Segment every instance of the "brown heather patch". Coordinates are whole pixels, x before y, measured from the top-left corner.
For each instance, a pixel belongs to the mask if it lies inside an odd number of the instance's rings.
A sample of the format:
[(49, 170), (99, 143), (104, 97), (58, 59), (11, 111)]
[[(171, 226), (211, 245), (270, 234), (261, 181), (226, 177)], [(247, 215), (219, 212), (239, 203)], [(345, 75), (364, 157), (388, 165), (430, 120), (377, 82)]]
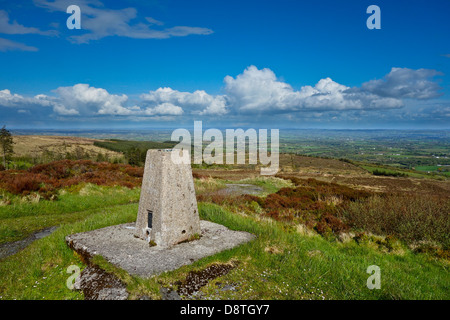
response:
[(325, 214), (320, 221), (316, 224), (316, 229), (318, 233), (324, 235), (329, 233), (338, 234), (349, 231), (350, 227), (346, 224), (340, 219), (330, 214)]
[(194, 179), (205, 179), (211, 177), (209, 176), (205, 175), (195, 172), (193, 172), (192, 175)]
[(433, 195), (438, 195), (445, 198), (450, 198), (450, 184), (447, 179), (443, 181), (427, 179), (406, 178), (375, 176), (362, 176), (356, 177), (336, 176), (335, 181), (341, 184), (358, 186), (358, 188), (362, 188), (370, 190), (379, 190), (388, 193), (401, 193), (414, 195), (418, 194), (422, 195), (426, 194)]
[(352, 227), (379, 235), (391, 235), (395, 236), (411, 245), (415, 243), (437, 243), (445, 250), (450, 250), (450, 221), (449, 217), (450, 207), (450, 199), (439, 196), (434, 196), (427, 194), (417, 194), (413, 195), (403, 194), (390, 194), (383, 196), (373, 196), (363, 201), (359, 201), (351, 203), (342, 211), (342, 216)]
[(88, 160), (62, 160), (44, 164), (37, 165), (27, 170), (12, 170), (0, 172), (0, 188), (14, 194), (27, 195), (32, 192), (39, 192), (45, 199), (53, 197), (57, 190), (63, 188), (68, 187), (82, 183), (90, 183), (98, 185), (113, 186), (118, 185), (130, 188), (139, 187), (142, 181), (143, 169), (122, 164), (114, 164), (106, 162), (96, 162)]
[(233, 208), (235, 212), (248, 212), (280, 221), (292, 223), (300, 223), (311, 229), (315, 229), (319, 234), (326, 235), (337, 235), (350, 230), (350, 226), (344, 221), (340, 215), (340, 211), (350, 203), (359, 200), (366, 199), (373, 194), (369, 192), (355, 189), (334, 183), (323, 182), (313, 179), (301, 179), (288, 177), (297, 187), (291, 188), (287, 187), (279, 190), (278, 192), (270, 194), (264, 198), (252, 195), (229, 196), (212, 194), (208, 195), (198, 195), (196, 200), (204, 202), (211, 202), (220, 205), (224, 205)]

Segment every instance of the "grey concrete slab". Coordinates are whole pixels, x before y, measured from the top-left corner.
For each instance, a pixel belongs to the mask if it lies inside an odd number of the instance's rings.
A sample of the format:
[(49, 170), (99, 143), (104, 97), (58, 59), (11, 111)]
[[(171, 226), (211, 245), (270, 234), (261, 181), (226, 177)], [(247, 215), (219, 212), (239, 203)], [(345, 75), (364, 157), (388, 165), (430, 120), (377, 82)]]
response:
[(117, 225), (91, 231), (67, 236), (66, 241), (71, 248), (85, 256), (101, 255), (111, 263), (125, 270), (131, 274), (146, 277), (177, 269), (200, 259), (253, 240), (255, 236), (249, 233), (231, 230), (221, 225), (207, 221), (200, 220), (201, 234), (201, 239), (177, 244), (171, 247), (150, 246), (147, 241), (134, 236), (135, 230), (135, 223)]

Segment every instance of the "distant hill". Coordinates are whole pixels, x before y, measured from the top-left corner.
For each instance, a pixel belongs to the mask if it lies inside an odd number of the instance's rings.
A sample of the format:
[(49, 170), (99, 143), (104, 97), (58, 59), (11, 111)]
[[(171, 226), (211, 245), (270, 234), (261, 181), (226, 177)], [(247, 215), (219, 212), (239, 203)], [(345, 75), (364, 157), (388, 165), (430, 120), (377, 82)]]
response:
[(115, 139), (108, 140), (96, 140), (94, 143), (95, 146), (118, 152), (126, 153), (131, 150), (134, 149), (146, 150), (151, 149), (170, 149), (174, 147), (177, 143), (172, 141), (159, 142), (149, 141), (135, 141)]
[(17, 135), (13, 137), (14, 143), (14, 157), (22, 157), (29, 156), (34, 158), (41, 157), (44, 152), (51, 152), (55, 154), (65, 155), (68, 153), (74, 153), (81, 149), (83, 153), (93, 156), (94, 157), (100, 153), (111, 158), (118, 158), (124, 156), (118, 152), (95, 145), (98, 140), (80, 137), (54, 136), (32, 135)]

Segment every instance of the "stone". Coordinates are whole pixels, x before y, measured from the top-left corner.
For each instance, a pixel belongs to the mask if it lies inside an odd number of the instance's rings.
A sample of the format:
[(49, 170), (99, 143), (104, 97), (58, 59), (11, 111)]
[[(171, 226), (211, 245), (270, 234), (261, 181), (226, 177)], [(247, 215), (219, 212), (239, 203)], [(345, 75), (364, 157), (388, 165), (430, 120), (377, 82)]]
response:
[(185, 265), (189, 265), (200, 259), (235, 247), (255, 239), (255, 236), (247, 232), (231, 230), (222, 225), (206, 221), (200, 220), (201, 231), (199, 239), (181, 243), (171, 247), (149, 246), (147, 241), (133, 236), (135, 229), (133, 223), (117, 225), (67, 236), (66, 241), (71, 248), (87, 259), (96, 255), (104, 257), (107, 261), (131, 274), (145, 278), (165, 272), (175, 270)]
[(164, 300), (182, 300), (178, 293), (176, 291), (163, 287), (160, 288), (161, 299)]
[(190, 164), (182, 163), (174, 163), (171, 158), (171, 149), (147, 151), (145, 166), (136, 225), (135, 236), (145, 240), (157, 246), (166, 248), (191, 239), (201, 233), (200, 224), (191, 167)]

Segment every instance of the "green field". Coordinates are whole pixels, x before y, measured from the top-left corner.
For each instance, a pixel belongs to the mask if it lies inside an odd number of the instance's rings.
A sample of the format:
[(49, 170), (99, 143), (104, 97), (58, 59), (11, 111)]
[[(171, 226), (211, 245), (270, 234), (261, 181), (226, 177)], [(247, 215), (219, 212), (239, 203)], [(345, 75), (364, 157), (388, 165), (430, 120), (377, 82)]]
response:
[(168, 141), (168, 142), (141, 141), (134, 141), (126, 140), (113, 139), (109, 140), (101, 141), (96, 141), (93, 145), (114, 151), (121, 152), (125, 153), (131, 149), (140, 149), (144, 150), (153, 149), (169, 149), (173, 147), (176, 143)]
[(368, 171), (372, 173), (376, 171), (380, 171), (386, 173), (386, 175), (397, 176), (402, 176), (418, 178), (431, 178), (430, 175), (425, 172), (424, 173), (420, 172), (417, 172), (413, 170), (401, 169), (396, 169), (395, 167), (389, 166), (376, 166), (372, 165), (360, 164), (360, 168), (361, 167)]

